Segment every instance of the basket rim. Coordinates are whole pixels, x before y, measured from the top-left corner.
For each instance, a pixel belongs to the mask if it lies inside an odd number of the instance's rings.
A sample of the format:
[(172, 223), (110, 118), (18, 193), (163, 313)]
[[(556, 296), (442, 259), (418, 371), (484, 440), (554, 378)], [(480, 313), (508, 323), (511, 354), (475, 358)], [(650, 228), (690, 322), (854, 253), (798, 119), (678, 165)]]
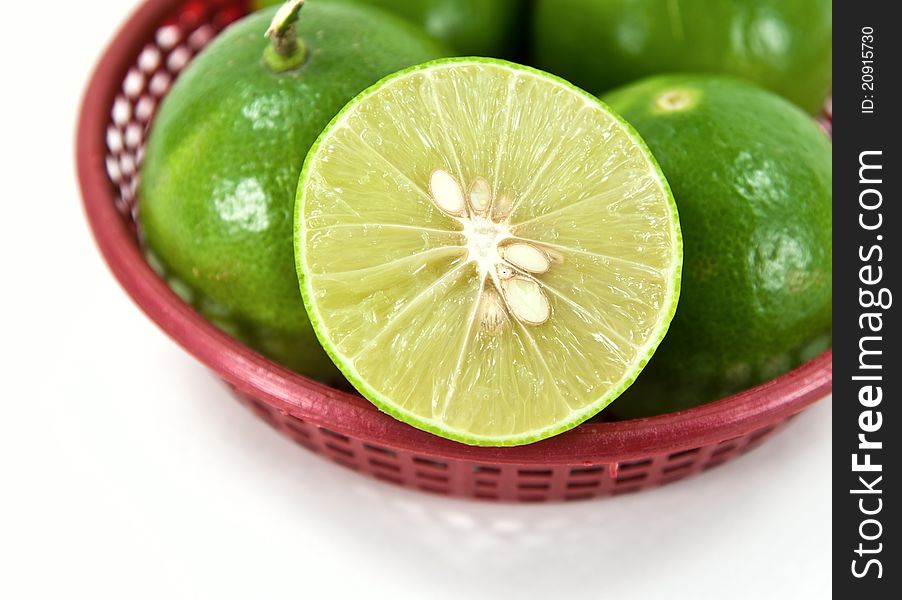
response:
[(96, 243), (110, 270), (134, 302), (170, 337), (238, 391), (258, 399), (285, 415), (369, 443), (446, 459), (505, 464), (549, 465), (614, 463), (685, 450), (729, 440), (775, 424), (795, 414), (832, 392), (832, 348), (787, 374), (733, 396), (695, 408), (644, 419), (582, 425), (566, 433), (531, 445), (507, 448), (474, 447), (446, 440), (396, 421), (359, 396), (340, 391), (301, 376), (269, 360), (219, 330), (178, 297), (147, 264), (132, 233), (115, 207), (115, 191), (106, 171), (106, 131), (110, 121), (111, 109), (134, 59), (163, 20), (185, 0), (146, 0), (133, 12), (101, 56), (83, 96), (77, 127), (75, 153), (83, 207)]

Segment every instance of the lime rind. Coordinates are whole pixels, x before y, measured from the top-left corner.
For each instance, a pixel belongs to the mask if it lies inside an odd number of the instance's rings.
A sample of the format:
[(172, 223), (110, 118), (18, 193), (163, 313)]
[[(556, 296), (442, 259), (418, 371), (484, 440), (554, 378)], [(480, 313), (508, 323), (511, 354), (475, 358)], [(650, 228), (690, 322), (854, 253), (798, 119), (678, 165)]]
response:
[[(637, 131), (603, 101), (561, 78), (545, 72), (499, 59), (475, 57), (439, 59), (407, 68), (384, 78), (359, 94), (338, 113), (320, 135), (307, 155), (299, 181), (295, 215), (295, 257), (301, 293), (313, 328), (323, 348), (352, 385), (381, 411), (409, 425), (444, 438), (474, 446), (518, 446), (537, 442), (568, 431), (589, 419), (605, 408), (632, 385), (666, 335), (679, 301), (683, 246), (677, 208), (671, 189), (658, 163)], [(604, 394), (581, 410), (571, 412), (569, 416), (546, 427), (518, 435), (488, 436), (457, 430), (445, 424), (401, 408), (372, 386), (336, 347), (314, 297), (309, 271), (307, 251), (304, 242), (308, 230), (303, 216), (306, 204), (304, 191), (310, 179), (313, 163), (320, 147), (335, 129), (341, 126), (357, 104), (388, 83), (415, 73), (448, 66), (468, 66), (482, 64), (506, 68), (517, 73), (527, 73), (560, 86), (581, 96), (587, 104), (602, 108), (616, 123), (628, 139), (638, 147), (663, 195), (671, 215), (672, 250), (668, 291), (656, 327), (649, 335), (644, 345), (636, 350), (635, 357), (621, 379)]]
[[(640, 380), (613, 408), (619, 417), (636, 418), (686, 409), (740, 392), (801, 364), (806, 355), (801, 349), (814, 339), (819, 348), (828, 347), (831, 327), (831, 208), (832, 160), (829, 137), (807, 114), (789, 101), (741, 79), (719, 75), (677, 73), (650, 77), (609, 93), (605, 99), (630, 120), (650, 144), (669, 177), (684, 217), (682, 224), (687, 239), (684, 292), (668, 335)], [(660, 100), (676, 92), (691, 94), (697, 100), (690, 109), (660, 112)]]

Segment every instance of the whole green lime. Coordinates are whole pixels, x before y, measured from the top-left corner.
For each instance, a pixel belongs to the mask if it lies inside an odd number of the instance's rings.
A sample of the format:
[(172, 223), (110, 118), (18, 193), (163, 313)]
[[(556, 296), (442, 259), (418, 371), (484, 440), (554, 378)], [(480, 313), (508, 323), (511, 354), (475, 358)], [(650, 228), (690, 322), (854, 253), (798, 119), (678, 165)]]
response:
[(276, 9), (258, 12), (227, 29), (185, 70), (161, 105), (152, 129), (141, 171), (140, 220), (146, 244), (156, 264), (177, 290), (217, 325), (272, 358), (304, 374), (327, 380), (337, 372), (317, 343), (303, 307), (294, 266), (292, 218), (297, 181), (306, 153), (321, 131), (348, 100), (384, 76), (399, 69), (444, 55), (446, 51), (413, 24), (364, 6), (314, 4), (302, 10), (293, 35), (286, 37), (289, 54), (284, 60), (272, 53), (265, 35)]
[(648, 144), (672, 187), (679, 211), (684, 240), (682, 295), (670, 331), (634, 387), (613, 406), (623, 416), (645, 416), (693, 406), (725, 396), (779, 375), (829, 347), (831, 336), (832, 292), (832, 148), (826, 135), (808, 115), (778, 96), (743, 81), (720, 77), (673, 75), (647, 79), (610, 93), (604, 99), (634, 125)]
[[(369, 5), (381, 8), (403, 17), (420, 26), (437, 39), (445, 43), (456, 52), (463, 55), (502, 57), (507, 57), (516, 49), (528, 10), (523, 0), (307, 0), (311, 5), (334, 1)], [(254, 6), (261, 7), (281, 4), (283, 0), (254, 0)]]
[(782, 95), (813, 114), (820, 108), (831, 87), (832, 77), (832, 0), (538, 0), (534, 22), (534, 49), (539, 66), (554, 72), (589, 90), (601, 92), (646, 76), (669, 72), (704, 72), (730, 74), (751, 80)]

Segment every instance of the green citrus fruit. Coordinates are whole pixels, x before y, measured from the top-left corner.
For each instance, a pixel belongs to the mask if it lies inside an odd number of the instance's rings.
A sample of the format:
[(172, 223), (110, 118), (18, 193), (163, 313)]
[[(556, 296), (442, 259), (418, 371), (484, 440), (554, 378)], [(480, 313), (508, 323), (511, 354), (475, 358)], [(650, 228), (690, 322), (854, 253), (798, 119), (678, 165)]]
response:
[(832, 83), (832, 1), (825, 0), (538, 0), (535, 18), (534, 49), (539, 66), (553, 71), (587, 89), (600, 92), (646, 76), (669, 72), (704, 72), (730, 74), (751, 80), (780, 94), (812, 113), (820, 109)]
[[(444, 54), (437, 43), (409, 23), (367, 7), (337, 5), (311, 5), (301, 13), (297, 26), (300, 47), (284, 61), (270, 55), (265, 34), (276, 9), (252, 15), (226, 30), (184, 71), (160, 107), (148, 143), (139, 193), (143, 234), (156, 263), (177, 289), (218, 325), (269, 356), (305, 374), (327, 378), (335, 370), (314, 339), (297, 287), (292, 246), (292, 217), (297, 181), (306, 152), (322, 129), (349, 99), (388, 73)], [(301, 65), (277, 73), (269, 64), (290, 67), (294, 56)]]
[(673, 189), (680, 214), (685, 243), (682, 297), (670, 332), (639, 381), (616, 405), (615, 412), (632, 417), (656, 414), (701, 404), (779, 375), (830, 346), (832, 302), (832, 150), (828, 138), (808, 115), (780, 97), (743, 81), (711, 76), (660, 76), (627, 86), (606, 96), (605, 100), (638, 129), (658, 159)]
[(357, 98), (326, 129), (309, 155), (299, 184), (295, 237), (298, 272), (309, 315), (321, 342), (353, 386), (383, 410), (416, 427), (469, 444), (502, 446), (534, 442), (571, 428), (603, 409), (635, 379), (667, 330), (678, 296), (681, 247), (678, 219), (669, 189), (654, 159), (635, 131), (595, 98), (548, 74), (493, 59), (454, 59), (430, 63), (394, 74)]
[[(521, 0), (307, 0), (313, 4), (336, 1), (370, 5), (384, 9), (418, 24), (437, 39), (444, 42), (457, 53), (465, 55), (506, 57), (515, 49), (523, 28), (523, 22), (528, 11)], [(281, 4), (283, 0), (254, 0), (257, 7)]]

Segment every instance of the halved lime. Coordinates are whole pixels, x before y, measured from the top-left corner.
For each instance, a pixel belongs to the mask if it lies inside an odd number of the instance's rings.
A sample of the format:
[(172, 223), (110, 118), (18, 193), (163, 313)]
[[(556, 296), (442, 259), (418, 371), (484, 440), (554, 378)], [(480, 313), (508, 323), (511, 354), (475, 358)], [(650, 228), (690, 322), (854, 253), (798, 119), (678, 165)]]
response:
[(491, 59), (453, 59), (433, 62), (392, 75), (354, 99), (326, 129), (308, 156), (299, 186), (295, 235), (298, 271), (307, 308), (320, 341), (353, 385), (380, 409), (416, 427), (468, 444), (497, 446), (530, 443), (570, 429), (603, 409), (632, 383), (664, 336), (676, 308), (682, 257), (680, 232), (674, 200), (660, 169), (638, 134), (596, 98), (549, 74)]

